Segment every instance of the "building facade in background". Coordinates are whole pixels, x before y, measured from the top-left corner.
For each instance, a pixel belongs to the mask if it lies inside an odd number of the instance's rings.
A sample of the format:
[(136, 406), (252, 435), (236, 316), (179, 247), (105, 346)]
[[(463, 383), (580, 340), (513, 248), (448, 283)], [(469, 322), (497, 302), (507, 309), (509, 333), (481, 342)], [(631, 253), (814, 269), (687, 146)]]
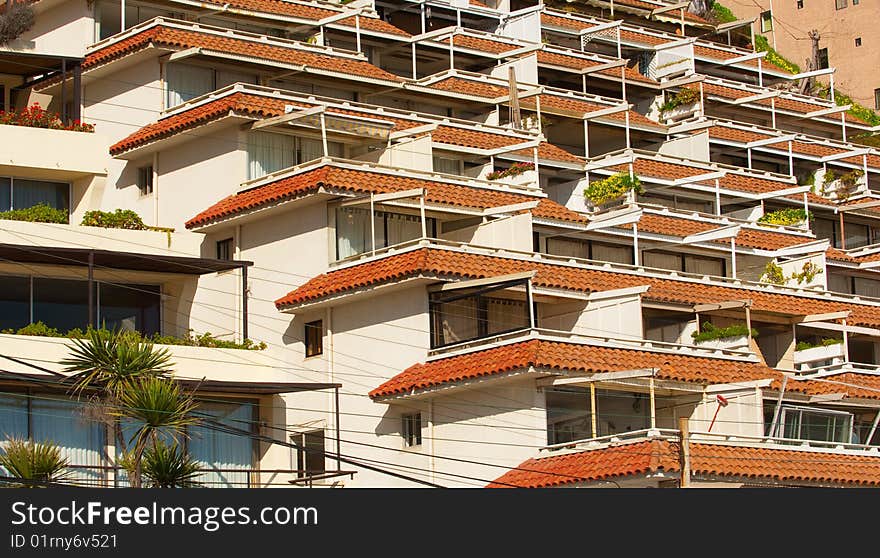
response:
[[(233, 2), (40, 0), (32, 3), (36, 24), (0, 51), (6, 124), (0, 124), (0, 212), (48, 206), (67, 222), (25, 222), (0, 213), (0, 434), (56, 440), (86, 483), (119, 486), (112, 437), (64, 390), (65, 331), (100, 325), (174, 337), (205, 334), (238, 344), (232, 348), (171, 345), (177, 375), (222, 428), (194, 427), (186, 443), (202, 465), (201, 481), (213, 486), (675, 486), (680, 485), (849, 486), (880, 485), (880, 213), (880, 152), (849, 143), (848, 137), (878, 130), (825, 99), (783, 91), (796, 78), (755, 51), (729, 45), (726, 31), (670, 2), (588, 0), (554, 8), (527, 1), (361, 0), (345, 3), (237, 0)], [(122, 230), (81, 224), (89, 211), (136, 211), (147, 230)], [(48, 129), (22, 110), (54, 112), (73, 129)], [(63, 336), (25, 335), (37, 321)]]
[[(872, 69), (880, 62), (880, 34), (874, 25), (880, 15), (880, 7), (871, 2), (855, 0), (803, 0), (781, 1), (759, 0), (755, 2), (744, 0), (729, 0), (723, 4), (731, 10), (738, 19), (755, 19), (755, 32), (764, 35), (774, 49), (805, 71), (812, 56), (812, 42), (808, 34), (814, 29), (819, 31), (819, 68), (835, 68), (835, 87), (861, 105), (874, 109), (880, 109), (880, 79)], [(825, 77), (820, 80), (827, 85), (829, 79)]]

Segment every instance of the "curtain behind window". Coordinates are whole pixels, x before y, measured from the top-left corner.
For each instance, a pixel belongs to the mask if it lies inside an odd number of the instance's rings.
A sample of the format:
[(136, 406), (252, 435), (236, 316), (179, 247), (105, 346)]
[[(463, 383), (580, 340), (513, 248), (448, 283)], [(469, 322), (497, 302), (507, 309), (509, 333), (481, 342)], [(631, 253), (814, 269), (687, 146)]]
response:
[(28, 434), (28, 412), (27, 397), (23, 395), (4, 395), (0, 394), (0, 444), (7, 438), (27, 438)]
[(685, 256), (685, 272), (716, 276), (724, 276), (724, 265), (722, 260), (710, 258), (703, 258), (691, 256)]
[(355, 208), (337, 208), (336, 216), (337, 259), (342, 259), (368, 250), (371, 245), (370, 237), (371, 233), (369, 217), (369, 211)]
[(475, 338), (479, 335), (478, 310), (476, 298), (464, 298), (447, 303), (440, 304), (438, 310), (439, 324), (437, 331), (440, 345), (448, 344)]
[[(104, 425), (86, 416), (83, 412), (84, 405), (76, 401), (50, 399), (46, 397), (33, 397), (31, 401), (32, 408), (31, 412), (32, 432), (34, 441), (44, 441), (51, 440), (61, 448), (62, 455), (68, 459), (71, 465), (99, 466), (103, 464), (102, 456), (105, 446)], [(96, 469), (87, 469), (71, 468), (73, 478), (94, 481), (104, 478), (103, 472)]]
[(421, 222), (420, 217), (416, 216), (386, 213), (387, 238), (385, 240), (387, 244), (383, 245), (391, 246), (421, 237)]
[(633, 264), (633, 252), (631, 247), (625, 246), (614, 246), (597, 243), (592, 243), (592, 260), (604, 262), (629, 264)]
[(209, 415), (214, 424), (208, 423), (190, 429), (189, 451), (193, 458), (203, 463), (205, 468), (215, 470), (201, 474), (197, 480), (208, 487), (234, 487), (241, 488), (249, 486), (249, 470), (254, 469), (254, 445), (251, 437), (245, 434), (241, 434), (219, 431), (216, 423), (220, 423), (220, 427), (251, 432), (255, 417), (253, 404), (247, 403), (200, 403), (198, 410), (199, 415)]
[(253, 132), (248, 135), (248, 179), (254, 179), (285, 168), (296, 165), (296, 138), (292, 136), (262, 132)]
[(549, 238), (547, 241), (547, 251), (549, 254), (567, 257), (573, 257), (589, 259), (589, 247), (587, 243), (583, 241), (570, 239), (558, 238)]
[(166, 78), (167, 100), (166, 107), (173, 107), (199, 96), (214, 91), (214, 69), (196, 66), (170, 63), (166, 65)]
[(494, 298), (486, 298), (488, 315), (488, 326), (487, 333), (490, 334), (516, 329), (520, 329), (528, 327), (528, 313), (526, 305), (523, 301)]
[(59, 183), (22, 179), (13, 179), (12, 200), (14, 209), (23, 209), (42, 204), (58, 209), (67, 210), (69, 206), (69, 185), (65, 183)]
[(651, 252), (643, 252), (642, 259), (642, 266), (672, 270), (681, 270), (681, 263), (680, 256), (676, 254), (672, 254)]

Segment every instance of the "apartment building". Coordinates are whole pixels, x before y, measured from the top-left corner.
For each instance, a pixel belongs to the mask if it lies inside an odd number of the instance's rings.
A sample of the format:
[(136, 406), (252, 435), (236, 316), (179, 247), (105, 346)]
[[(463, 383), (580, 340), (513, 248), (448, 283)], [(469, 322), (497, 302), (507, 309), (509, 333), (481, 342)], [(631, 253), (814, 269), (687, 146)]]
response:
[[(820, 39), (818, 45), (819, 68), (836, 68), (834, 79), (837, 87), (859, 104), (880, 110), (880, 81), (867, 69), (873, 67), (880, 59), (880, 38), (872, 25), (880, 13), (873, 3), (856, 0), (836, 0), (832, 1), (798, 0), (787, 2), (729, 0), (722, 4), (730, 9), (737, 18), (755, 21), (754, 31), (767, 37), (769, 44), (784, 56), (805, 70), (813, 55), (810, 31), (818, 30)], [(822, 78), (827, 85), (828, 79)]]
[[(665, 2), (589, 0), (558, 9), (526, 2), (395, 1), (332, 3), (279, 0), (214, 4), (181, 0), (73, 2), (37, 0), (34, 26), (0, 50), (4, 108), (14, 115), (36, 103), (73, 129), (47, 129), (38, 118), (18, 117), (0, 125), (8, 155), (0, 164), (0, 212), (46, 205), (66, 216), (66, 223), (24, 222), (0, 213), (2, 302), (0, 432), (57, 441), (75, 465), (81, 480), (111, 486), (122, 484), (107, 426), (90, 421), (64, 387), (67, 338), (23, 334), (37, 321), (60, 331), (101, 325), (167, 336), (212, 335), (239, 348), (170, 345), (177, 377), (222, 428), (194, 427), (187, 441), (208, 486), (462, 487), (637, 486), (874, 486), (879, 484), (880, 240), (880, 151), (848, 143), (848, 136), (878, 131), (832, 102), (773, 87), (799, 78), (764, 60), (764, 54), (729, 44), (725, 29)], [(133, 210), (146, 230), (89, 227), (90, 211)]]

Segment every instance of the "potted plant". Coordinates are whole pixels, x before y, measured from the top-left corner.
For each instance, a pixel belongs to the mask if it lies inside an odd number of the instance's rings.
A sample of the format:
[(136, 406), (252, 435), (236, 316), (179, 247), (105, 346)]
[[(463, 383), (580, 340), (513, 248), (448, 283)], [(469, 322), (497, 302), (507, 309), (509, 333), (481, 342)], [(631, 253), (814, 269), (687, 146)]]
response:
[(795, 365), (802, 367), (806, 365), (814, 365), (809, 367), (813, 368), (824, 363), (833, 364), (837, 364), (843, 362), (845, 358), (843, 340), (838, 338), (826, 338), (816, 343), (812, 343), (804, 341), (798, 342), (795, 347), (794, 360)]
[(638, 195), (645, 192), (638, 177), (625, 172), (621, 172), (600, 180), (592, 181), (584, 191), (585, 198), (589, 200), (595, 208), (601, 209), (615, 205), (622, 201), (631, 191)]
[(757, 223), (785, 226), (804, 226), (808, 221), (812, 221), (813, 217), (812, 213), (807, 211), (802, 208), (791, 208), (773, 211), (765, 214), (758, 219)]
[[(745, 324), (734, 324), (728, 327), (720, 328), (708, 321), (703, 323), (700, 331), (693, 332), (692, 336), (696, 345), (704, 348), (738, 350), (747, 350), (749, 347), (749, 330)], [(751, 338), (758, 337), (758, 331), (752, 327), (751, 332)]]

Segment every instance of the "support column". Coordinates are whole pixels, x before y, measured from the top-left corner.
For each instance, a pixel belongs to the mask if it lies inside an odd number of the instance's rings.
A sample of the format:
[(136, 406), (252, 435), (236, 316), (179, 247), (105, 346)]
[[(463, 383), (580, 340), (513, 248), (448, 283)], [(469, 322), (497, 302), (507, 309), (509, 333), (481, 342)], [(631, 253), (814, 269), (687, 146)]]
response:
[(591, 406), (590, 410), (591, 418), (591, 437), (594, 438), (598, 437), (597, 428), (596, 395), (595, 386), (595, 382), (590, 382), (590, 398)]

